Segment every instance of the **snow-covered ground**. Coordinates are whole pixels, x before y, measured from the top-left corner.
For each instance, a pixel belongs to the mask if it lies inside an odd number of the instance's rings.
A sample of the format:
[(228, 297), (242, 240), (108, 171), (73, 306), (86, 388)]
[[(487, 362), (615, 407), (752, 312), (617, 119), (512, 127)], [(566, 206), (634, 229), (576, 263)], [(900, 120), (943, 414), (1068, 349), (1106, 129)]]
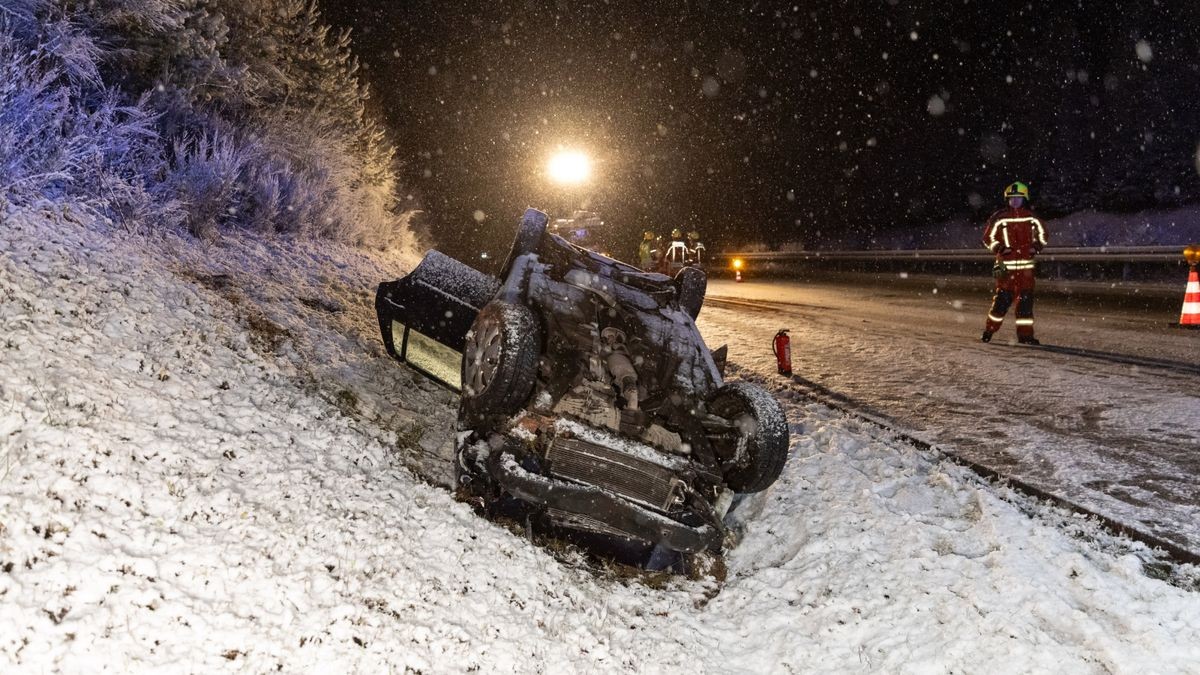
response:
[[(449, 411), (447, 395), (388, 361), (373, 337), (372, 283), (396, 274), (406, 261), (374, 259), (335, 247), (234, 238), (209, 251), (184, 237), (133, 238), (41, 210), (7, 211), (0, 226), (0, 672), (250, 671), (316, 672), (679, 672), (1195, 672), (1200, 661), (1200, 595), (1153, 578), (1145, 550), (1110, 538), (1091, 524), (1010, 494), (776, 384), (793, 430), (792, 457), (777, 485), (743, 504), (744, 539), (729, 555), (726, 583), (672, 579), (659, 584), (613, 577), (570, 556), (558, 557), (481, 518), (409, 469), (430, 467)], [(740, 375), (762, 378), (754, 365)]]

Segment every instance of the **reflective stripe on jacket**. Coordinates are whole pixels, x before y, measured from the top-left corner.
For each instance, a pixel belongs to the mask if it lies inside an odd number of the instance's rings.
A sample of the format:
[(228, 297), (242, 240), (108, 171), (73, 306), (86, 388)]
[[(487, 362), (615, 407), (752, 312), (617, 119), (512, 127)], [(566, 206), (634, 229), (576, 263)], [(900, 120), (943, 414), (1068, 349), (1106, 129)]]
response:
[(1033, 268), (1033, 257), (1045, 247), (1047, 240), (1044, 226), (1031, 210), (1025, 207), (1015, 208), (1007, 207), (997, 211), (990, 216), (983, 232), (983, 245), (989, 250), (996, 254), (996, 258), (1005, 262), (1006, 267), (1013, 269), (1013, 264), (1028, 264), (1028, 270)]
[(672, 240), (666, 252), (665, 258), (671, 262), (682, 264), (686, 262), (688, 251), (686, 244), (682, 241)]

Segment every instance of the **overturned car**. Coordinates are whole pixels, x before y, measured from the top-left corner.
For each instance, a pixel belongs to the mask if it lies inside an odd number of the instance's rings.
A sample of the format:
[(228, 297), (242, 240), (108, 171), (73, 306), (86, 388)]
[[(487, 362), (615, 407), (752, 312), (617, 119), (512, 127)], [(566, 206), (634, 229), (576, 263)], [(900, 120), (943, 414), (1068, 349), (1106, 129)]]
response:
[(693, 322), (703, 303), (706, 281), (703, 271), (685, 267), (676, 278), (646, 272), (577, 246), (547, 231), (548, 216), (532, 208), (525, 212), (498, 280), (433, 250), (408, 277), (380, 284), (375, 301), (384, 343), (391, 355), (460, 392), (457, 474), (462, 493), (489, 510), (517, 507), (532, 523), (664, 559), (720, 550), (727, 534), (723, 521), (737, 495), (762, 491), (778, 479), (788, 452), (788, 428), (781, 406), (767, 391), (746, 382), (723, 383), (725, 348), (710, 352)]

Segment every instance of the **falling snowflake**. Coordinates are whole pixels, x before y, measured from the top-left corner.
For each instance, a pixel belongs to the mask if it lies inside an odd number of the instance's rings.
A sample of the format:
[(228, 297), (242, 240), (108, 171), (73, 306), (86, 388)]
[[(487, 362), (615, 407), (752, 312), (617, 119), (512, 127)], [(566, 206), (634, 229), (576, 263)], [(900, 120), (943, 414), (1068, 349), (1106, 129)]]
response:
[(1153, 57), (1153, 51), (1149, 43), (1143, 40), (1139, 40), (1135, 46), (1135, 52), (1139, 60), (1144, 63), (1149, 63)]

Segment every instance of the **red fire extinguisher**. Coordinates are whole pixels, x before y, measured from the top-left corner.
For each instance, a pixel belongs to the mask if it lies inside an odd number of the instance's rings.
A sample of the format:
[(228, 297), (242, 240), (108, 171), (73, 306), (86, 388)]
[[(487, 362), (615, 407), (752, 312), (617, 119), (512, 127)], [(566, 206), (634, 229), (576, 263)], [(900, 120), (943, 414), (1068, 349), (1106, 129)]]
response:
[(782, 329), (778, 331), (773, 340), (773, 352), (776, 357), (779, 374), (788, 376), (792, 375), (792, 362), (790, 342), (790, 338), (788, 334), (789, 329)]

